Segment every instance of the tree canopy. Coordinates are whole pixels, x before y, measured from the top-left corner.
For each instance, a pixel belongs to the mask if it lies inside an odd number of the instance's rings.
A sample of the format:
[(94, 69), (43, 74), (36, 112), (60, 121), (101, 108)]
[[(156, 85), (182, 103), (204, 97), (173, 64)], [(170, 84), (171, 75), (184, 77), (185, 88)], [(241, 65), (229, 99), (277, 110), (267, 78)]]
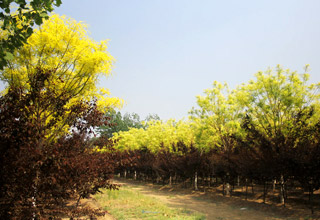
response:
[[(107, 52), (107, 41), (96, 42), (89, 37), (87, 31), (85, 24), (76, 22), (75, 20), (54, 14), (49, 19), (44, 21), (43, 25), (30, 36), (25, 44), (14, 52), (15, 59), (8, 61), (8, 65), (0, 72), (0, 78), (10, 87), (20, 87), (27, 91), (32, 90), (32, 83), (36, 82), (35, 77), (36, 77), (35, 70), (38, 68), (50, 70), (54, 72), (50, 77), (50, 84), (46, 85), (46, 89), (51, 91), (53, 96), (57, 97), (65, 97), (66, 102), (60, 104), (68, 108), (80, 101), (85, 101), (89, 102), (95, 100), (99, 109), (106, 112), (111, 108), (120, 107), (123, 102), (118, 98), (111, 98), (108, 89), (96, 87), (100, 76), (109, 76), (111, 73), (111, 68), (114, 61), (113, 57)], [(54, 118), (55, 111), (44, 111), (39, 110), (37, 117), (41, 117), (48, 123), (52, 120), (58, 120), (61, 122), (54, 132), (66, 132), (69, 128), (65, 122), (69, 116), (66, 113), (64, 117)], [(42, 106), (38, 106), (40, 110)]]

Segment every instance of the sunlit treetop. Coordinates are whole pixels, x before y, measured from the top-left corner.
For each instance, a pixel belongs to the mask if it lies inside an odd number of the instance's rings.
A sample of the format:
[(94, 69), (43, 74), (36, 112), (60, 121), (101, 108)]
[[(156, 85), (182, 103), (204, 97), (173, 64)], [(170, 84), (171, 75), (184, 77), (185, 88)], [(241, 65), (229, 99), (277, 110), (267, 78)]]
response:
[(296, 115), (305, 108), (309, 108), (311, 107), (316, 111), (313, 117), (310, 121), (310, 123), (316, 123), (319, 119), (320, 83), (309, 84), (309, 77), (307, 65), (304, 73), (300, 74), (295, 71), (291, 71), (288, 69), (284, 69), (279, 65), (274, 69), (269, 69), (264, 72), (260, 71), (255, 75), (255, 79), (250, 81), (247, 83), (240, 86), (237, 90), (236, 97), (238, 102), (251, 117), (255, 125), (266, 133), (269, 137), (273, 137), (280, 132), (285, 132), (286, 127), (291, 125)]
[(224, 149), (230, 146), (230, 136), (240, 132), (240, 121), (241, 109), (235, 100), (234, 91), (231, 91), (226, 83), (223, 84), (216, 81), (214, 81), (211, 88), (209, 88), (204, 91), (204, 95), (197, 96), (197, 103), (198, 107), (194, 108), (190, 111), (190, 118), (192, 121), (192, 126), (195, 132), (196, 140), (196, 147), (204, 151), (207, 151), (211, 149)]
[[(14, 59), (8, 61), (8, 65), (0, 72), (0, 79), (6, 82), (7, 88), (18, 87), (22, 89), (24, 94), (28, 94), (33, 89), (42, 88), (39, 92), (45, 95), (49, 90), (52, 96), (56, 96), (58, 100), (62, 98), (66, 101), (60, 105), (59, 108), (66, 110), (64, 116), (55, 117), (55, 113), (58, 109), (47, 108), (41, 105), (41, 102), (34, 100), (30, 107), (30, 111), (38, 110), (32, 116), (36, 120), (41, 119), (43, 129), (40, 129), (46, 133), (46, 137), (57, 137), (70, 131), (70, 127), (68, 123), (69, 118), (72, 117), (72, 109), (82, 103), (82, 104), (96, 102), (99, 111), (107, 111), (111, 108), (121, 107), (123, 101), (118, 98), (110, 96), (109, 89), (97, 87), (99, 77), (110, 76), (114, 58), (107, 52), (107, 41), (96, 42), (89, 37), (86, 25), (67, 17), (54, 14), (42, 24), (28, 39), (28, 42), (14, 52)], [(43, 81), (44, 85), (35, 86), (34, 83), (42, 80), (37, 80), (37, 77), (43, 77), (39, 73), (38, 69), (50, 72), (50, 76), (48, 80)], [(44, 128), (52, 122), (58, 124), (49, 131)]]
[(99, 108), (102, 110), (121, 106), (122, 102), (119, 98), (109, 98), (110, 93), (108, 89), (96, 87), (100, 76), (110, 76), (114, 58), (107, 52), (107, 40), (99, 42), (95, 41), (88, 36), (87, 26), (81, 22), (77, 22), (73, 19), (53, 14), (49, 19), (44, 21), (43, 25), (32, 34), (24, 45), (14, 53), (15, 59), (9, 60), (8, 65), (1, 73), (1, 79), (9, 85), (13, 85), (22, 87), (27, 90), (30, 88), (28, 81), (32, 76), (36, 67), (40, 67), (44, 69), (50, 69), (55, 71), (55, 79), (57, 83), (53, 83), (49, 86), (55, 87), (56, 92), (62, 94), (66, 94), (72, 97), (70, 104), (80, 99), (87, 101), (97, 99)]
[(194, 136), (190, 126), (190, 122), (180, 121), (176, 122), (176, 121), (172, 119), (165, 122), (158, 120), (152, 120), (146, 123), (145, 129), (141, 128), (140, 129), (132, 128), (128, 131), (116, 133), (114, 134), (113, 139), (115, 142), (115, 147), (120, 150), (136, 150), (147, 149), (151, 152), (156, 153), (162, 150), (165, 150), (174, 153), (178, 153), (174, 147), (178, 142), (182, 142), (187, 146), (191, 146), (194, 142)]

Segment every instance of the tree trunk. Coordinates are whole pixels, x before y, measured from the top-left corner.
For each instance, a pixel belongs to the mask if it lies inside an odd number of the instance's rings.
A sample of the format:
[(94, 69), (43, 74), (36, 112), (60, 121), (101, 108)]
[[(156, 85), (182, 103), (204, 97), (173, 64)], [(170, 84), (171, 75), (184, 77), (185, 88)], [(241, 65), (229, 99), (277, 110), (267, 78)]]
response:
[(276, 179), (273, 179), (273, 193), (275, 191), (276, 185)]
[(229, 174), (227, 174), (226, 181), (226, 187), (225, 192), (226, 196), (230, 196), (230, 182), (229, 184), (230, 180)]
[[(37, 205), (37, 199), (38, 183), (41, 181), (39, 180), (40, 176), (39, 178), (40, 174), (39, 176), (40, 171), (38, 170), (36, 170), (36, 178), (34, 182), (33, 188), (34, 192), (33, 193), (34, 195), (32, 197), (32, 206), (36, 211)], [(32, 220), (36, 220), (37, 218), (38, 212), (37, 214), (34, 210), (33, 215), (33, 216)]]
[(174, 179), (174, 183), (177, 183), (177, 177), (178, 179), (177, 174), (175, 171)]
[(314, 215), (313, 200), (313, 183), (311, 179), (311, 184), (309, 186), (309, 202), (312, 215), (313, 213)]
[(254, 196), (254, 185), (252, 184), (254, 184), (252, 179), (251, 181), (252, 193)]
[(197, 172), (195, 172), (194, 181), (194, 188), (197, 192), (198, 190), (198, 176)]
[(266, 181), (264, 181), (264, 190), (263, 199), (263, 203), (266, 203), (266, 198), (268, 190), (268, 186)]
[(223, 180), (223, 196), (225, 196), (225, 180)]
[(246, 187), (246, 199), (247, 201), (248, 193), (248, 179), (246, 177), (245, 181)]
[(240, 176), (238, 174), (237, 179), (237, 186), (240, 187)]
[(135, 169), (134, 174), (134, 180), (137, 180), (137, 171)]
[(280, 196), (279, 194), (280, 198), (280, 202), (285, 208), (285, 192), (284, 183), (284, 179), (283, 175), (281, 175), (280, 180)]
[(204, 189), (206, 185), (206, 178), (203, 172), (202, 174), (202, 185)]
[(230, 185), (229, 181), (227, 181), (226, 186), (226, 196), (230, 196), (231, 195), (230, 192)]

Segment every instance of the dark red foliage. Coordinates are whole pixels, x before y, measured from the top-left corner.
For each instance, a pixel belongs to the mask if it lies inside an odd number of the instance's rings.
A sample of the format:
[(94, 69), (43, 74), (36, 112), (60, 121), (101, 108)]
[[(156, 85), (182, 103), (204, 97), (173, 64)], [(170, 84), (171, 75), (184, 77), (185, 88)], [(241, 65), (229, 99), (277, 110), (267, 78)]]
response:
[[(77, 200), (99, 192), (99, 188), (117, 188), (109, 182), (117, 162), (116, 157), (111, 153), (99, 153), (92, 151), (92, 142), (89, 137), (94, 127), (105, 123), (102, 113), (98, 111), (94, 102), (80, 102), (68, 109), (64, 107), (71, 97), (67, 92), (58, 94), (61, 91), (54, 91), (45, 85), (50, 83), (54, 72), (38, 68), (30, 80), (30, 89), (26, 91), (21, 88), (10, 87), (8, 93), (0, 98), (0, 192), (1, 196), (0, 203), (0, 219), (42, 219), (79, 216), (83, 214), (96, 215), (103, 212), (96, 210), (82, 209), (77, 206), (68, 206), (69, 200)], [(70, 126), (73, 130), (71, 134), (54, 137), (47, 137), (48, 131), (58, 126), (58, 120), (52, 120), (47, 124), (42, 117), (33, 117), (42, 111), (52, 111), (54, 118), (63, 118), (65, 124)], [(66, 114), (69, 110), (72, 114)]]

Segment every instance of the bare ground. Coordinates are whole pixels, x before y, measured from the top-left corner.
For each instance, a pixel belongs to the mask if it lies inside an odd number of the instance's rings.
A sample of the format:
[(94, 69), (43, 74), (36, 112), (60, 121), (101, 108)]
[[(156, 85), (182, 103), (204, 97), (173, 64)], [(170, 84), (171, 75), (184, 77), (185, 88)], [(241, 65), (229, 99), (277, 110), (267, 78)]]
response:
[[(143, 194), (150, 196), (167, 204), (171, 207), (182, 208), (202, 213), (206, 215), (206, 219), (211, 220), (243, 220), (241, 219), (250, 220), (273, 220), (290, 219), (294, 220), (311, 219), (320, 219), (320, 216), (316, 215), (311, 215), (310, 210), (306, 208), (302, 210), (301, 209), (297, 210), (290, 208), (281, 207), (273, 205), (260, 203), (256, 200), (246, 201), (242, 199), (234, 197), (225, 197), (216, 192), (206, 192), (194, 191), (190, 189), (175, 188), (167, 186), (154, 185), (149, 183), (145, 183), (131, 180), (115, 178), (114, 183), (128, 186), (140, 192)], [(110, 215), (100, 219), (114, 219)], [(92, 201), (98, 208), (99, 206), (96, 201)]]

